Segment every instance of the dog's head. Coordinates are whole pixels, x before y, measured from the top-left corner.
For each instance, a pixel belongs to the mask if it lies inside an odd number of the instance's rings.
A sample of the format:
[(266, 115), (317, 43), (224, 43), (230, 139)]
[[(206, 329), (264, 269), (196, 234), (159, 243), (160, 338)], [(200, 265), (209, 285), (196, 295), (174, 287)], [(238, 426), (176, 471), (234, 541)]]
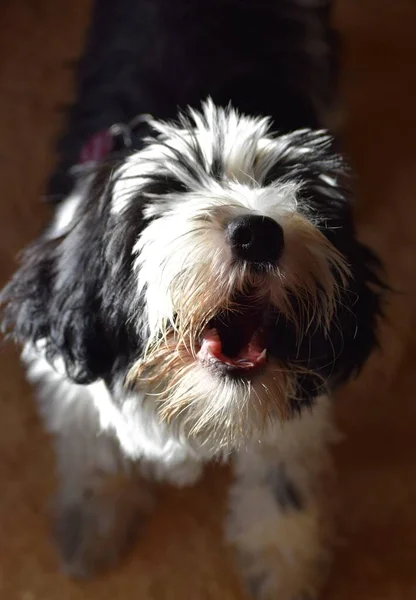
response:
[(272, 419), (283, 419), (359, 369), (375, 343), (376, 317), (379, 311), (379, 284), (376, 258), (355, 239), (344, 162), (332, 151), (332, 140), (325, 132), (304, 130), (281, 136), (269, 134), (269, 120), (240, 116), (233, 109), (221, 110), (207, 102), (202, 113), (192, 112), (176, 124), (154, 123), (155, 134), (140, 151), (97, 175), (89, 175), (72, 199), (63, 204), (53, 226), (25, 255), (22, 267), (6, 290), (8, 317), (20, 339), (41, 344), (50, 360), (63, 358), (69, 376), (81, 383), (103, 377), (110, 385), (121, 376), (156, 405), (161, 419), (175, 424), (188, 435), (204, 443), (230, 448)]

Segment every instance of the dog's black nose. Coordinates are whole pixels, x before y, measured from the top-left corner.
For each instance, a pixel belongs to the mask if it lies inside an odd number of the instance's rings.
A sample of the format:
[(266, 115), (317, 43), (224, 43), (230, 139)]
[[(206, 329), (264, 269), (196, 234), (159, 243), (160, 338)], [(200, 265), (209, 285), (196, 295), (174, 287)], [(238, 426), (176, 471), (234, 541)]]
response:
[(275, 263), (281, 255), (284, 247), (284, 236), (282, 227), (273, 219), (265, 216), (253, 215), (242, 215), (229, 222), (227, 229), (227, 237), (233, 253), (238, 258), (251, 262), (264, 264), (271, 263)]

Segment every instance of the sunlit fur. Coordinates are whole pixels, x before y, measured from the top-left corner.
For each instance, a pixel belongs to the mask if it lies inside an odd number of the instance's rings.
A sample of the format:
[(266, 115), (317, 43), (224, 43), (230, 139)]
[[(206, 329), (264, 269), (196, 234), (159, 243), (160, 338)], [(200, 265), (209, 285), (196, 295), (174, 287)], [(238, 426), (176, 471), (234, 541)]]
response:
[[(333, 318), (336, 305), (349, 277), (349, 268), (344, 258), (318, 229), (320, 216), (308, 211), (307, 202), (303, 207), (303, 215), (297, 209), (303, 181), (284, 178), (265, 183), (270, 170), (287, 154), (307, 153), (330, 144), (330, 137), (323, 131), (308, 138), (308, 132), (298, 132), (310, 142), (297, 149), (289, 146), (294, 136), (274, 136), (268, 133), (268, 120), (243, 117), (232, 109), (217, 108), (208, 100), (202, 113), (191, 111), (190, 118), (182, 117), (181, 126), (154, 123), (158, 135), (144, 151), (132, 157), (115, 176), (113, 211), (116, 215), (148, 184), (147, 173), (174, 178), (188, 191), (175, 191), (153, 203), (151, 194), (145, 194), (149, 202), (143, 211), (145, 226), (134, 248), (134, 268), (138, 278), (138, 293), (146, 299), (141, 323), (148, 341), (143, 355), (130, 370), (129, 381), (153, 397), (162, 418), (185, 428), (187, 435), (199, 437), (200, 442), (233, 448), (250, 438), (252, 430), (268, 420), (281, 419), (289, 413), (288, 403), (295, 395), (294, 374), (303, 368), (271, 360), (263, 373), (253, 379), (222, 378), (206, 371), (196, 359), (199, 337), (210, 319), (223, 310), (239, 311), (239, 305), (233, 299), (240, 294), (250, 297), (252, 303), (274, 309), (294, 324), (301, 339), (309, 328), (323, 327), (327, 331)], [(249, 264), (236, 262), (225, 239), (226, 226), (232, 218), (249, 213), (260, 214), (274, 218), (284, 229), (285, 250), (281, 261), (260, 271), (253, 271)], [(211, 177), (216, 152), (220, 152), (222, 178)], [(296, 312), (290, 298), (297, 297)], [(328, 184), (322, 172), (322, 185)]]
[(260, 435), (267, 425), (287, 418), (288, 414), (287, 399), (295, 397), (295, 384), (292, 373), (276, 361), (272, 361), (264, 375), (253, 380), (219, 377), (195, 361), (188, 351), (174, 340), (173, 343), (165, 342), (144, 361), (130, 371), (129, 380), (135, 379), (137, 384), (143, 389), (148, 391), (146, 401), (155, 403), (160, 418), (171, 426), (173, 432), (179, 431), (181, 435), (185, 435), (191, 444), (212, 455), (226, 456), (255, 434)]

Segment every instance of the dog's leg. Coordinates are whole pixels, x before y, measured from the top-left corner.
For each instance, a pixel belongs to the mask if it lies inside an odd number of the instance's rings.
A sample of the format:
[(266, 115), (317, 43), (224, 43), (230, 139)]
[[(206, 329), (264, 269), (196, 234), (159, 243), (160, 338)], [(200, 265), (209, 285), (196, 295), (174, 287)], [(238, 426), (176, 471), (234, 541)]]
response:
[(55, 537), (63, 562), (64, 570), (68, 575), (76, 577), (86, 577), (116, 562), (133, 538), (140, 517), (148, 512), (152, 504), (151, 483), (140, 476), (139, 472), (135, 465), (121, 458), (117, 441), (106, 432), (99, 434), (94, 422), (84, 421), (79, 429), (75, 426), (60, 432), (56, 438), (57, 454), (60, 480), (55, 509)]
[[(61, 485), (57, 500), (54, 533), (63, 563), (64, 571), (70, 576), (78, 578), (91, 576), (97, 571), (110, 566), (116, 562), (127, 548), (135, 533), (139, 517), (144, 515), (150, 508), (152, 496), (149, 490), (149, 483), (127, 473), (108, 473), (90, 465), (88, 472), (75, 474), (73, 470), (69, 475), (66, 466), (61, 481)], [(76, 480), (73, 489), (68, 489), (69, 481), (73, 481), (74, 475)], [(60, 448), (65, 452), (66, 442)], [(65, 462), (60, 455), (60, 463)]]
[[(97, 406), (108, 405), (108, 393), (103, 383), (86, 386), (76, 385), (54, 371), (44, 359), (31, 360), (28, 366), (29, 378), (37, 384), (41, 411), (49, 429), (54, 436), (57, 456), (59, 485), (55, 507), (55, 536), (62, 559), (65, 572), (73, 577), (86, 577), (116, 561), (125, 548), (134, 533), (137, 519), (150, 508), (152, 495), (149, 482), (141, 478), (135, 465), (124, 458), (117, 439), (111, 430), (103, 426)], [(110, 423), (113, 415), (107, 415)]]
[(331, 428), (325, 399), (321, 399), (312, 413), (308, 412), (274, 431), (274, 437), (254, 446), (236, 456), (236, 480), (231, 490), (228, 529), (229, 540), (236, 548), (240, 569), (248, 589), (256, 600), (308, 600), (317, 597), (324, 581), (330, 560), (332, 539), (330, 505), (333, 498), (331, 487), (333, 483), (331, 463), (327, 447), (328, 442), (334, 439), (334, 433)]

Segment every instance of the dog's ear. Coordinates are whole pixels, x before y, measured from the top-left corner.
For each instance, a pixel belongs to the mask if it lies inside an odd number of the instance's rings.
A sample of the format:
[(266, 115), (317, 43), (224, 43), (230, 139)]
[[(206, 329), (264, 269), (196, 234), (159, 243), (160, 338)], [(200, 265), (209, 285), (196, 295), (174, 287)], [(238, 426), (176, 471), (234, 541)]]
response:
[[(37, 345), (52, 363), (58, 359), (64, 363), (68, 377), (79, 383), (89, 383), (98, 378), (108, 378), (118, 361), (129, 360), (129, 353), (137, 351), (137, 336), (128, 329), (134, 309), (138, 311), (136, 287), (132, 278), (132, 248), (138, 232), (140, 220), (138, 215), (120, 214), (116, 220), (111, 214), (111, 191), (108, 189), (108, 173), (94, 178), (94, 183), (82, 186), (84, 191), (75, 199), (71, 223), (62, 231), (48, 231), (23, 253), (21, 266), (2, 294), (1, 301), (4, 307), (4, 326), (20, 343)], [(138, 202), (130, 210), (137, 210)]]

